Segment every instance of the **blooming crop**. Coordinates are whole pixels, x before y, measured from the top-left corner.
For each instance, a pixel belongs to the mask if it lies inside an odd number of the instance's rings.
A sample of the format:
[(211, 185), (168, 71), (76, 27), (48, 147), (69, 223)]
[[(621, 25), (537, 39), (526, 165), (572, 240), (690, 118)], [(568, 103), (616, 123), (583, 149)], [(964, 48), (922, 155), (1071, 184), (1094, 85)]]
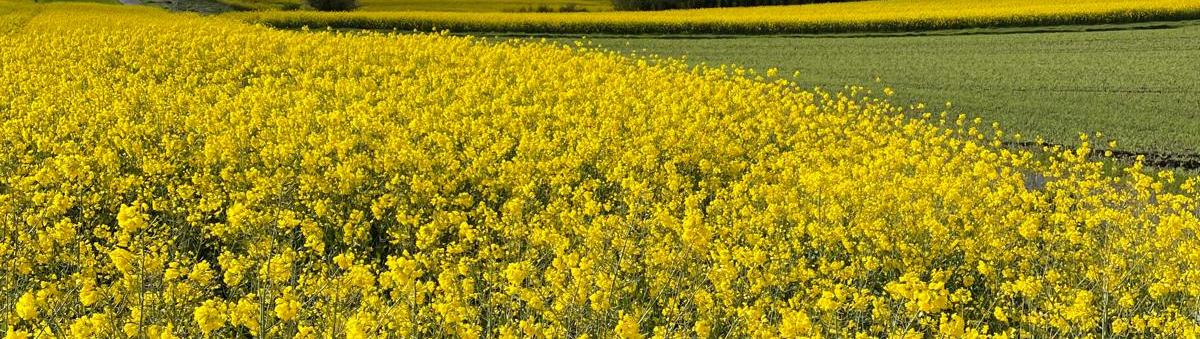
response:
[(961, 116), (893, 105), (860, 88), (848, 87), (841, 94), (802, 90), (784, 79), (729, 67), (692, 67), (670, 60), (637, 59), (577, 47), (524, 42), (492, 42), (465, 37), (276, 31), (227, 19), (97, 5), (2, 3), (0, 11), (0, 261), (0, 324), (9, 336), (145, 337), (473, 337), (908, 336), (928, 333), (961, 336), (1153, 335), (1195, 337), (1200, 326), (1200, 251), (1197, 180), (1133, 166), (1113, 175), (1092, 161), (1089, 139), (1078, 149), (1013, 150), (1000, 147), (1006, 133)]
[(1128, 23), (1135, 22), (1200, 19), (1200, 3), (1193, 1), (1165, 0), (1064, 0), (1048, 1), (1026, 0), (875, 0), (802, 5), (718, 8), (645, 12), (624, 11), (588, 13), (466, 13), (411, 11), (381, 12), (349, 12), (341, 13), (290, 11), (234, 13), (228, 16), (283, 28), (319, 27), (414, 30), (448, 29), (461, 32), (504, 32), (594, 34), (799, 34), (855, 32), (904, 32), (947, 29)]

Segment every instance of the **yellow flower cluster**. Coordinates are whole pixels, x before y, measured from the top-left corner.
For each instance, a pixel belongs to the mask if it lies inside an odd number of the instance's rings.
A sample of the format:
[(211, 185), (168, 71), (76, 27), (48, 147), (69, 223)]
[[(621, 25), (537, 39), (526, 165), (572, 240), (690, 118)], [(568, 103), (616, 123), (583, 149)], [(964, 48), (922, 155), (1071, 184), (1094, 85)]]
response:
[(226, 19), (96, 5), (0, 5), (0, 224), (0, 323), (7, 337), (464, 337), (921, 337), (925, 335), (1019, 337), (1095, 335), (1194, 337), (1200, 334), (1200, 210), (1197, 180), (1131, 166), (1116, 176), (1090, 160), (1089, 138), (1077, 149), (1048, 148), (1038, 154), (999, 147), (1005, 132), (975, 120), (917, 107), (897, 107), (861, 88), (847, 87), (842, 94), (802, 90), (786, 80), (744, 69), (685, 66), (678, 61), (634, 59), (579, 47), (429, 35), (350, 34), (276, 31)]
[(447, 29), (460, 32), (504, 32), (598, 34), (603, 33), (626, 34), (790, 34), (852, 32), (904, 32), (920, 30), (1083, 24), (1100, 24), (1195, 19), (1200, 19), (1200, 2), (1174, 0), (1065, 0), (1049, 1), (1027, 0), (875, 0), (789, 6), (742, 7), (640, 12), (550, 13), (467, 13), (414, 11), (337, 13), (302, 11), (254, 12), (230, 14), (241, 19), (283, 28), (320, 27), (416, 30)]

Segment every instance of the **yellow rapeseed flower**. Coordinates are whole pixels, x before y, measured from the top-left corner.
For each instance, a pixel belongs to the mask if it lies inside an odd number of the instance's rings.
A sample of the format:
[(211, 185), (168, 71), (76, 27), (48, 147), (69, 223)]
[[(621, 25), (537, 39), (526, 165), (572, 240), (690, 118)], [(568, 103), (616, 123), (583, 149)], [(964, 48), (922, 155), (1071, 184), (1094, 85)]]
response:
[(15, 310), (19, 317), (27, 321), (33, 321), (37, 320), (39, 315), (37, 301), (33, 293), (29, 292), (26, 292), (18, 299)]

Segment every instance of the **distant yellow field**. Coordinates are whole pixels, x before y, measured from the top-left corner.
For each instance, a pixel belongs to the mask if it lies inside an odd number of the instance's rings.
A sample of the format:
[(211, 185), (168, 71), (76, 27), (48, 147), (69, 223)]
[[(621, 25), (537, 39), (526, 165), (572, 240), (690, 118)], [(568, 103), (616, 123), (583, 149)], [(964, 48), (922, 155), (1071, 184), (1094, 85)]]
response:
[(612, 9), (611, 2), (607, 0), (360, 0), (361, 7), (358, 11), (439, 11), (462, 12), (501, 12), (528, 9), (544, 6), (554, 9), (564, 6), (575, 5), (589, 11), (603, 11)]
[[(453, 12), (513, 12), (532, 11), (543, 8), (556, 11), (568, 6), (577, 11), (612, 11), (611, 1), (607, 0), (359, 0), (360, 7), (356, 11), (361, 12), (430, 11)], [(258, 10), (271, 10), (301, 8), (305, 0), (217, 0), (241, 9)], [(98, 0), (115, 2), (117, 0)]]
[(491, 31), (545, 33), (696, 33), (741, 34), (804, 33), (926, 30), (1001, 26), (1027, 26), (1112, 23), (1200, 18), (1200, 1), (1158, 0), (1134, 1), (1100, 0), (1075, 0), (1048, 2), (1035, 0), (1004, 0), (990, 1), (968, 0), (888, 0), (790, 6), (752, 7), (645, 12), (564, 13), (462, 13), (428, 12), (328, 13), (302, 12), (236, 14), (241, 18), (278, 27), (296, 28), (304, 26), (318, 27), (386, 29), (423, 29), (438, 28), (456, 31)]

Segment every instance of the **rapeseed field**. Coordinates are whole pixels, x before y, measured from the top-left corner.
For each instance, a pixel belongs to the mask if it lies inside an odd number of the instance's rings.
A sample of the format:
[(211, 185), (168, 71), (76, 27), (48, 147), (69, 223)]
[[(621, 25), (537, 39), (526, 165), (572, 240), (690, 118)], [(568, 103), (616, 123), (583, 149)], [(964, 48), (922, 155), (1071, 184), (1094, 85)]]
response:
[(1200, 180), (1132, 165), (1110, 175), (1092, 158), (1118, 146), (1101, 135), (1083, 134), (1077, 148), (1046, 147), (1037, 153), (1001, 147), (1008, 140), (1038, 140), (968, 116), (929, 107), (892, 105), (884, 94), (850, 86), (839, 92), (799, 88), (777, 71), (687, 65), (676, 60), (634, 58), (585, 47), (428, 34), (339, 33), (328, 31), (279, 31), (228, 19), (86, 4), (35, 5), (6, 2), (0, 5), (0, 228), (0, 325), (7, 338), (58, 337), (589, 337), (922, 337), (1200, 336)]

